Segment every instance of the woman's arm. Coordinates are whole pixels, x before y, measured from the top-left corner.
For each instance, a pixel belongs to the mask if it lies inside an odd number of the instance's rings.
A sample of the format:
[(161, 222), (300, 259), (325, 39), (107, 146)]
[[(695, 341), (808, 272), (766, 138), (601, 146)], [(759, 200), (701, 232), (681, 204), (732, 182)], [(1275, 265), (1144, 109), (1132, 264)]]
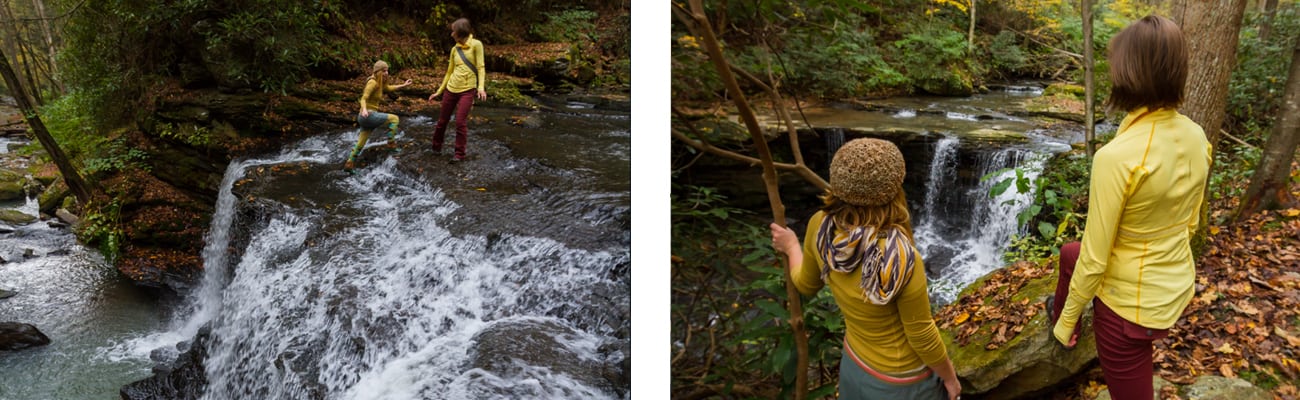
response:
[(928, 291), (926, 285), (925, 268), (918, 251), (913, 253), (917, 260), (908, 282), (896, 299), (899, 315), (909, 344), (927, 366), (931, 368), (943, 381), (949, 399), (954, 399), (961, 393), (961, 386), (931, 313)]
[(455, 55), (454, 53), (454, 49), (452, 49), (453, 54), (449, 55), (448, 66), (443, 79), (440, 85), (436, 91), (429, 96), (428, 100), (432, 101), (441, 94), (447, 85), (453, 70), (454, 66), (454, 60)]
[(1111, 152), (1098, 152), (1094, 159), (1090, 180), (1088, 213), (1079, 257), (1069, 284), (1069, 292), (1060, 315), (1053, 329), (1053, 335), (1062, 345), (1072, 346), (1071, 337), (1086, 304), (1094, 298), (1107, 268), (1107, 264), (1117, 233), (1130, 183), (1137, 179), (1132, 175), (1140, 173), (1143, 167), (1139, 165), (1131, 169), (1123, 165), (1122, 154)]
[(404, 83), (397, 85), (387, 85), (386, 90), (390, 91), (395, 90), (409, 85), (413, 82), (409, 79), (406, 79)]

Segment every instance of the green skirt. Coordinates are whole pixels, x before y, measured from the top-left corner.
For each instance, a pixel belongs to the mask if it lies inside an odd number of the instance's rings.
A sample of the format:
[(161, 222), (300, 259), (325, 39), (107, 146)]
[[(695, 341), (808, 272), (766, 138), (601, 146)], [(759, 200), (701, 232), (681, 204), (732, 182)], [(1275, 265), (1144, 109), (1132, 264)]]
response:
[(947, 393), (938, 375), (932, 373), (927, 377), (913, 383), (903, 384), (887, 382), (869, 373), (856, 363), (849, 353), (847, 347), (843, 353), (840, 365), (839, 398), (845, 400), (872, 400), (876, 399), (899, 400), (927, 400), (948, 399)]

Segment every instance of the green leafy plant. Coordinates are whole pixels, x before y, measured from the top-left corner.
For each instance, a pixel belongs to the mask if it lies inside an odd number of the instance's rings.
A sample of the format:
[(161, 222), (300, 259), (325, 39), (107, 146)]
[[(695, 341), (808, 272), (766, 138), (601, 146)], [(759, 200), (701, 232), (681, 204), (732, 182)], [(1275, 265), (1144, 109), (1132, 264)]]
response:
[(120, 222), (120, 212), (121, 204), (116, 198), (104, 205), (88, 204), (86, 208), (87, 212), (77, 233), (79, 238), (88, 245), (97, 247), (111, 265), (120, 257), (122, 240), (124, 235)]
[(1081, 154), (1064, 154), (1052, 158), (1038, 177), (1030, 179), (1022, 168), (1005, 169), (985, 175), (981, 180), (986, 181), (1011, 171), (1015, 171), (1015, 176), (1001, 179), (990, 190), (989, 197), (998, 197), (1014, 186), (1018, 193), (1033, 193), (1032, 203), (1017, 215), (1017, 224), (1030, 233), (1014, 237), (1004, 258), (1008, 260), (1027, 259), (1036, 259), (1055, 254), (1063, 244), (1081, 237), (1086, 214), (1086, 205), (1083, 200), (1087, 193), (1089, 160)]
[[(728, 333), (717, 336), (717, 361), (704, 376), (702, 383), (745, 381), (751, 374), (760, 374), (764, 380), (779, 376), (784, 397), (788, 397), (796, 375), (808, 371), (795, 371), (797, 358), (787, 310), (783, 272), (774, 262), (778, 259), (772, 247), (766, 224), (757, 220), (752, 212), (727, 206), (726, 197), (713, 188), (674, 184), (672, 199), (672, 244), (674, 256), (683, 260), (673, 278), (674, 293), (696, 293), (689, 298), (676, 298), (672, 305), (675, 314), (686, 318), (674, 318), (673, 334), (685, 342), (692, 326), (712, 326), (707, 330)], [(840, 354), (840, 339), (844, 330), (843, 318), (827, 290), (804, 300), (804, 320), (809, 336), (811, 365), (837, 365)], [(814, 397), (832, 394), (835, 388), (833, 380), (826, 379), (814, 392)]]

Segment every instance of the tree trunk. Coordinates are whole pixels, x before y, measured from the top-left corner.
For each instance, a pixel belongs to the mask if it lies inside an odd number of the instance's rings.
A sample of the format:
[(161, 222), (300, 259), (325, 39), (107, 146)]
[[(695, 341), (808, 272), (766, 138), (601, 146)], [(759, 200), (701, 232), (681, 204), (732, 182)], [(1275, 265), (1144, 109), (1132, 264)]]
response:
[(1094, 83), (1094, 66), (1093, 35), (1092, 0), (1082, 0), (1083, 49), (1085, 72), (1085, 119), (1086, 123), (1085, 140), (1086, 153), (1088, 158), (1092, 158), (1095, 150), (1095, 128), (1094, 105), (1095, 98)]
[(87, 185), (40, 120), (35, 107), (31, 101), (4, 53), (0, 51), (0, 72), (9, 90), (15, 99), (23, 113), (25, 119), (40, 143), (47, 152), (58, 168), (69, 188), (79, 201), (84, 204), (91, 200), (91, 195)]
[(1280, 118), (1266, 142), (1257, 168), (1252, 176), (1250, 185), (1241, 199), (1241, 204), (1235, 215), (1235, 220), (1240, 221), (1262, 210), (1295, 207), (1297, 202), (1290, 190), (1290, 168), (1300, 140), (1300, 42), (1297, 42), (1294, 49), (1282, 106), (1278, 113)]
[(1211, 144), (1217, 144), (1226, 113), (1228, 86), (1232, 69), (1236, 67), (1236, 53), (1239, 33), (1247, 0), (1182, 0), (1184, 12), (1176, 21), (1184, 32), (1189, 51), (1188, 79), (1185, 86), (1185, 100), (1180, 111), (1202, 126)]
[[(701, 28), (703, 43), (715, 68), (737, 107), (755, 145), (763, 167), (763, 178), (773, 216), (774, 222), (781, 226), (785, 226), (784, 207), (780, 199), (777, 176), (772, 157), (762, 130), (744, 94), (740, 89), (720, 46), (704, 10), (701, 0), (689, 0), (692, 17)], [(793, 285), (789, 269), (784, 266), (784, 262), (778, 260), (784, 272), (793, 338), (797, 356), (795, 383), (793, 399), (802, 400), (807, 397), (807, 380), (809, 360), (808, 339), (803, 323), (801, 299)]]
[[(1220, 128), (1225, 118), (1231, 70), (1235, 67), (1238, 37), (1247, 0), (1177, 0), (1174, 6), (1174, 18), (1184, 33), (1189, 56), (1187, 80), (1185, 84), (1184, 102), (1179, 111), (1202, 127), (1210, 144), (1214, 146), (1209, 173), (1213, 173), (1218, 146)], [(1202, 223), (1192, 239), (1193, 254), (1198, 256), (1203, 248), (1209, 225), (1209, 186), (1207, 183), (1200, 213)]]
[(974, 48), (973, 43), (975, 31), (976, 19), (976, 6), (977, 0), (970, 0), (969, 9), (969, 17), (970, 17), (968, 33), (968, 51), (973, 52)]
[(46, 47), (48, 60), (47, 64), (49, 68), (48, 75), (52, 88), (56, 90), (61, 95), (65, 90), (62, 84), (56, 77), (58, 76), (57, 53), (51, 28), (49, 19), (45, 10), (44, 0), (33, 0), (33, 4), (38, 16), (40, 25), (43, 32), (43, 37)]
[(1258, 31), (1258, 36), (1261, 43), (1266, 43), (1268, 40), (1271, 34), (1273, 20), (1278, 4), (1278, 0), (1264, 0), (1263, 2), (1261, 11), (1263, 15), (1259, 24)]

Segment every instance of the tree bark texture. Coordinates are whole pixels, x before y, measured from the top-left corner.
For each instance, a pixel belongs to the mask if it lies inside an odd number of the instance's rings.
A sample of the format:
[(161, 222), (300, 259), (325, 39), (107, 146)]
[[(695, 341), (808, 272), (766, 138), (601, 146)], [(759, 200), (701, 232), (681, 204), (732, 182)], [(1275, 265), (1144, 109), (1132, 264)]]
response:
[(1259, 164), (1252, 177), (1250, 185), (1241, 199), (1241, 205), (1234, 218), (1239, 221), (1263, 210), (1297, 206), (1297, 200), (1290, 191), (1290, 168), (1300, 141), (1300, 41), (1294, 47), (1283, 103), (1278, 113), (1279, 118), (1264, 146)]
[[(1210, 173), (1213, 173), (1217, 153), (1220, 127), (1225, 119), (1230, 75), (1236, 64), (1236, 52), (1239, 33), (1247, 0), (1176, 0), (1173, 8), (1175, 13), (1172, 17), (1183, 31), (1188, 50), (1188, 73), (1184, 91), (1184, 101), (1179, 111), (1203, 127), (1208, 141), (1215, 150), (1211, 158)], [(1205, 201), (1200, 209), (1200, 220), (1205, 221), (1191, 238), (1193, 253), (1198, 256), (1204, 248), (1209, 226), (1209, 201)], [(1204, 195), (1204, 199), (1210, 199), (1208, 183)]]
[[(772, 158), (763, 132), (743, 92), (740, 88), (723, 53), (704, 10), (701, 0), (690, 0), (692, 17), (703, 35), (702, 41), (716, 70), (737, 107), (753, 140), (762, 162), (764, 180), (775, 223), (785, 227), (784, 207), (779, 196), (778, 180)], [(807, 394), (807, 372), (809, 363), (808, 340), (803, 324), (801, 300), (797, 291), (793, 286), (789, 269), (784, 267), (785, 263), (778, 260), (784, 272), (793, 337), (797, 354), (794, 399), (803, 400)]]
[(1092, 0), (1082, 0), (1083, 46), (1085, 73), (1085, 119), (1086, 123), (1085, 138), (1085, 146), (1087, 157), (1092, 159), (1095, 149), (1095, 121), (1094, 112), (1095, 93), (1094, 72), (1095, 60), (1093, 48), (1093, 35)]
[(1258, 36), (1261, 43), (1266, 43), (1271, 35), (1272, 24), (1278, 5), (1278, 0), (1264, 0), (1262, 3), (1261, 12), (1263, 15), (1260, 21), (1258, 29)]
[(1181, 0), (1183, 15), (1174, 15), (1175, 20), (1183, 31), (1189, 51), (1188, 77), (1185, 87), (1185, 100), (1179, 111), (1202, 126), (1211, 144), (1217, 145), (1220, 129), (1226, 116), (1227, 97), (1231, 71), (1235, 68), (1238, 37), (1247, 0)]
[(4, 53), (0, 51), (0, 72), (9, 90), (15, 99), (23, 113), (25, 119), (40, 143), (55, 163), (69, 188), (81, 203), (85, 204), (91, 200), (91, 195), (88, 187), (82, 178), (45, 127), (40, 119), (34, 106)]

